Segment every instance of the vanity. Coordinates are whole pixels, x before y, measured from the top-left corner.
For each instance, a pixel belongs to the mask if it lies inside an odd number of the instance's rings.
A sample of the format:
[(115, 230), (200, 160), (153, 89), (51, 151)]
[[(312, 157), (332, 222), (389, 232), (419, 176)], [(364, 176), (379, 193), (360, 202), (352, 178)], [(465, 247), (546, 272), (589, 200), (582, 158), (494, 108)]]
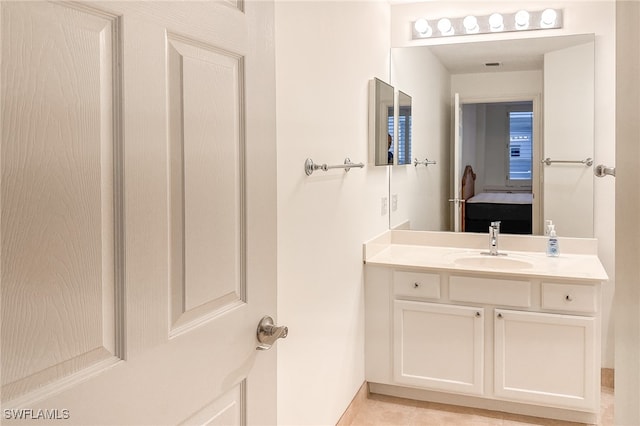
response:
[(560, 238), (560, 257), (553, 258), (545, 256), (546, 236), (500, 235), (499, 256), (488, 256), (489, 238), (487, 234), (391, 230), (364, 244), (365, 280), (365, 374), (370, 392), (407, 398), (586, 423), (596, 423), (600, 405), (601, 338), (601, 287), (608, 277), (597, 255), (596, 239)]

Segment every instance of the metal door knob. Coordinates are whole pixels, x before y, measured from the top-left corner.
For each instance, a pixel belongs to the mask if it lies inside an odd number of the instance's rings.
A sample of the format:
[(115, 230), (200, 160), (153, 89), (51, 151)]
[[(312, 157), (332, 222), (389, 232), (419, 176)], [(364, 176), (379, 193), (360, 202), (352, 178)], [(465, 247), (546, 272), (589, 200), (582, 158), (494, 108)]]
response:
[(258, 325), (257, 332), (257, 338), (259, 345), (255, 348), (258, 350), (269, 350), (278, 338), (286, 338), (288, 334), (288, 327), (284, 326), (279, 327), (274, 324), (273, 319), (269, 316), (264, 316)]

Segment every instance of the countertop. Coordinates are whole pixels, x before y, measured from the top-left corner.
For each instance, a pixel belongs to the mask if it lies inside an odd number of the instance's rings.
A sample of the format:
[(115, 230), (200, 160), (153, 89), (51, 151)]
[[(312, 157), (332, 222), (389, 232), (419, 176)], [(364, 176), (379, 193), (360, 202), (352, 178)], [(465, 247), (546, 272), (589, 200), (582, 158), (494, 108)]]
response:
[[(519, 239), (528, 250), (499, 250), (506, 255), (496, 256), (484, 255), (480, 252), (488, 252), (487, 248), (478, 248), (477, 237), (473, 236), (467, 239), (459, 236), (450, 241), (445, 245), (441, 244), (443, 235), (417, 235), (406, 234), (404, 230), (405, 234), (383, 235), (365, 244), (364, 253), (365, 264), (405, 268), (454, 272), (469, 274), (517, 276), (535, 278), (548, 278), (578, 280), (585, 282), (601, 282), (609, 280), (607, 274), (597, 255), (581, 249), (576, 253), (561, 253), (559, 257), (548, 257), (540, 247), (539, 241)], [(509, 247), (517, 246), (518, 239), (510, 242)], [(566, 245), (570, 247), (576, 241), (569, 241)], [(538, 239), (542, 237), (528, 237), (532, 239)], [(560, 238), (560, 248), (563, 242)], [(589, 245), (586, 240), (584, 245)], [(393, 233), (398, 231), (388, 231)]]

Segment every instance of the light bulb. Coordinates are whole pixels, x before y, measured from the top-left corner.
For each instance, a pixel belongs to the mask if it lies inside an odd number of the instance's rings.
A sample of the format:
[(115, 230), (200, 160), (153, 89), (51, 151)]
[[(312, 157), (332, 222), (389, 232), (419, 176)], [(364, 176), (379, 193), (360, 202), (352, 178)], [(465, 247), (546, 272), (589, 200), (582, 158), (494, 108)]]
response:
[(515, 18), (516, 28), (522, 30), (520, 29), (525, 29), (529, 27), (529, 21), (530, 15), (528, 14), (530, 13), (525, 10), (521, 10), (516, 13)]
[(478, 22), (476, 17), (472, 15), (468, 15), (470, 16), (465, 17), (463, 21), (463, 24), (467, 33), (471, 34), (472, 33), (476, 33), (480, 30), (479, 29), (477, 22)]
[(425, 18), (420, 18), (414, 23), (414, 27), (417, 33), (421, 35), (423, 37), (430, 37), (432, 34), (432, 29), (428, 23), (428, 22)]
[(442, 35), (452, 35), (454, 32), (452, 24), (450, 20), (446, 18), (441, 18), (438, 22), (437, 26)]
[(498, 13), (493, 13), (489, 18), (489, 23), (491, 31), (502, 31), (504, 28), (503, 20), (503, 16), (502, 15)]
[(553, 27), (556, 23), (557, 16), (557, 12), (553, 9), (546, 9), (542, 12), (540, 26), (543, 28), (549, 28)]

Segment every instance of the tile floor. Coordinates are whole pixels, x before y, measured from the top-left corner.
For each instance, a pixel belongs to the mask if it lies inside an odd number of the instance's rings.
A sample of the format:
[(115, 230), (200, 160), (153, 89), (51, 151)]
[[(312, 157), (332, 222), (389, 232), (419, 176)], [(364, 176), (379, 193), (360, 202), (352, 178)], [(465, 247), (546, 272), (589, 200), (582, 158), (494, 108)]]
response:
[[(549, 426), (572, 425), (580, 425), (576, 423), (510, 414), (498, 412), (428, 402), (418, 401), (367, 393), (365, 384), (339, 422), (337, 426), (412, 426), (416, 425), (459, 426), (495, 426), (540, 425)], [(614, 424), (613, 410), (614, 398), (613, 388), (602, 387), (601, 398), (601, 410), (598, 420), (597, 426), (610, 426)]]

